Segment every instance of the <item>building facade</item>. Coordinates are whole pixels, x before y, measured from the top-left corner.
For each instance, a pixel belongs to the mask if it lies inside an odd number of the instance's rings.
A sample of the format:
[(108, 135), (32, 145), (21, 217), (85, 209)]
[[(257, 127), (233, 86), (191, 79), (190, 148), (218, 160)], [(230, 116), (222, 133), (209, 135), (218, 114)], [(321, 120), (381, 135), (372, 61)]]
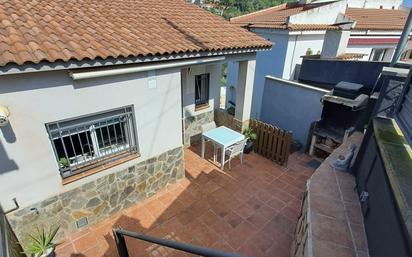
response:
[[(148, 197), (185, 176), (183, 148), (192, 142), (192, 137), (200, 135), (200, 125), (213, 121), (215, 108), (219, 107), (221, 66), (225, 61), (237, 62), (246, 69), (239, 73), (240, 99), (236, 114), (240, 122), (246, 122), (250, 117), (251, 94), (253, 90), (254, 66), (257, 51), (269, 49), (272, 44), (257, 36), (233, 25), (185, 1), (162, 3), (162, 13), (158, 12), (158, 1), (133, 1), (133, 8), (124, 10), (124, 1), (117, 1), (105, 14), (93, 11), (90, 5), (107, 8), (108, 3), (97, 1), (84, 1), (81, 7), (63, 4), (59, 0), (31, 5), (30, 1), (21, 0), (17, 6), (5, 4), (0, 9), (7, 17), (6, 26), (0, 29), (0, 33), (7, 36), (0, 39), (4, 51), (0, 58), (0, 108), (1, 122), (0, 145), (0, 203), (19, 239), (24, 245), (26, 237), (37, 226), (60, 226), (58, 238), (64, 238), (78, 230), (112, 215), (131, 205)], [(35, 24), (46, 23), (55, 26), (53, 33), (48, 33), (49, 26), (40, 30)], [(28, 33), (22, 24), (32, 24), (37, 34)], [(193, 18), (203, 20), (205, 25), (201, 27), (194, 25)], [(29, 10), (40, 15), (27, 16), (23, 14)], [(50, 9), (50, 16), (42, 14), (46, 7)], [(217, 26), (221, 27), (220, 33), (210, 29)], [(153, 23), (144, 23), (140, 20), (152, 19)], [(175, 12), (176, 5), (183, 12)], [(67, 24), (67, 17), (75, 21)], [(233, 41), (233, 37), (240, 38), (238, 42)], [(101, 24), (107, 22), (102, 31)], [(171, 38), (176, 41), (170, 45)], [(79, 12), (72, 11), (79, 7)]]
[[(408, 12), (401, 5), (401, 1), (396, 0), (368, 1), (350, 1), (303, 1), (281, 5), (231, 19), (232, 23), (247, 28), (251, 31), (273, 42), (273, 47), (270, 52), (258, 53), (255, 85), (252, 113), (253, 117), (259, 118), (261, 111), (261, 103), (264, 87), (265, 76), (269, 75), (290, 80), (294, 80), (298, 77), (300, 66), (302, 62), (302, 56), (318, 56), (324, 58), (352, 59), (376, 61), (390, 61), (400, 37)], [(228, 78), (228, 88), (232, 87), (231, 91), (235, 91), (236, 84)], [(236, 64), (229, 64), (231, 74), (236, 74)], [(382, 18), (388, 22), (382, 23)], [(405, 58), (410, 57), (405, 54)]]

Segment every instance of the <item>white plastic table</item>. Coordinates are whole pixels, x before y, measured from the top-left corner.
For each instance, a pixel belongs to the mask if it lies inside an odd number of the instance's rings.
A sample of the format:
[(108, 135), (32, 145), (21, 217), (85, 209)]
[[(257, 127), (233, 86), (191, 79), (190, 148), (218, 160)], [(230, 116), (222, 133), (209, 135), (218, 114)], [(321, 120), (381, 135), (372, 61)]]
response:
[[(220, 146), (222, 150), (221, 159), (221, 169), (224, 170), (225, 156), (225, 154), (226, 148), (238, 142), (242, 141), (245, 137), (244, 135), (238, 132), (228, 128), (224, 126), (221, 126), (203, 133), (202, 136), (202, 145), (201, 154), (202, 158), (204, 158), (205, 146), (205, 141), (206, 139), (211, 141), (216, 145)], [(214, 160), (216, 160), (216, 151), (214, 151)]]

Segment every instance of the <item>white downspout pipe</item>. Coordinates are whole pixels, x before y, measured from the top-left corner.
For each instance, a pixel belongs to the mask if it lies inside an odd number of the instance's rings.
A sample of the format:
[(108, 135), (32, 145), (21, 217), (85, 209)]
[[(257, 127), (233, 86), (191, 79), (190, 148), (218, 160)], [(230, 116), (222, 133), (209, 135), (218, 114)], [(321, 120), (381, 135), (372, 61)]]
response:
[(164, 69), (185, 66), (203, 64), (223, 61), (226, 59), (225, 56), (220, 56), (216, 57), (212, 57), (193, 59), (188, 60), (184, 61), (176, 61), (170, 62), (170, 61), (158, 64), (144, 65), (135, 66), (131, 67), (119, 68), (105, 69), (89, 71), (69, 71), (70, 77), (74, 80), (78, 80), (111, 76), (142, 72), (146, 71)]

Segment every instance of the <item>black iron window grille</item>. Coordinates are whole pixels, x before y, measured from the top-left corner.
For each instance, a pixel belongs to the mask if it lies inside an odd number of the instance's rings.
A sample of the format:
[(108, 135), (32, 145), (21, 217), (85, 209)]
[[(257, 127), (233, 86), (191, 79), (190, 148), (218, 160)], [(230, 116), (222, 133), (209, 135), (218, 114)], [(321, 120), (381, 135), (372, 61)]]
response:
[(133, 106), (128, 106), (117, 109), (54, 122), (47, 123), (46, 126), (60, 172), (63, 178), (71, 176), (105, 164), (138, 152), (138, 145)]
[(206, 74), (196, 75), (195, 78), (195, 106), (198, 106), (208, 104), (209, 100), (209, 92), (210, 74), (208, 73)]

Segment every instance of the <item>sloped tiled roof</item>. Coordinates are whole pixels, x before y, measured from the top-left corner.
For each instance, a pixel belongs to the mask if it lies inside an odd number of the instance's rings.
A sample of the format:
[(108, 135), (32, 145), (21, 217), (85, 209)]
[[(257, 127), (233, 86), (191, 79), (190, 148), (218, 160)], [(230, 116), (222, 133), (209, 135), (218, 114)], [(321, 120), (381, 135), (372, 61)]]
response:
[(351, 8), (347, 8), (345, 15), (346, 16), (356, 21), (356, 24), (354, 29), (359, 30), (403, 30), (408, 14), (408, 12), (403, 10), (381, 9), (373, 9)]
[(74, 60), (80, 61), (85, 59), (133, 57), (194, 52), (271, 47), (271, 43), (244, 29), (230, 23), (221, 18), (183, 0), (0, 0), (0, 67), (9, 64), (38, 63), (42, 61), (53, 62), (59, 60), (65, 61)]
[(288, 17), (305, 11), (329, 4), (331, 2), (325, 2), (323, 3), (306, 4), (292, 3), (287, 3), (276, 6), (252, 13), (232, 18), (231, 23), (246, 27), (255, 28), (270, 28), (277, 29), (300, 30), (336, 30), (340, 28), (329, 24), (293, 24), (287, 23)]

